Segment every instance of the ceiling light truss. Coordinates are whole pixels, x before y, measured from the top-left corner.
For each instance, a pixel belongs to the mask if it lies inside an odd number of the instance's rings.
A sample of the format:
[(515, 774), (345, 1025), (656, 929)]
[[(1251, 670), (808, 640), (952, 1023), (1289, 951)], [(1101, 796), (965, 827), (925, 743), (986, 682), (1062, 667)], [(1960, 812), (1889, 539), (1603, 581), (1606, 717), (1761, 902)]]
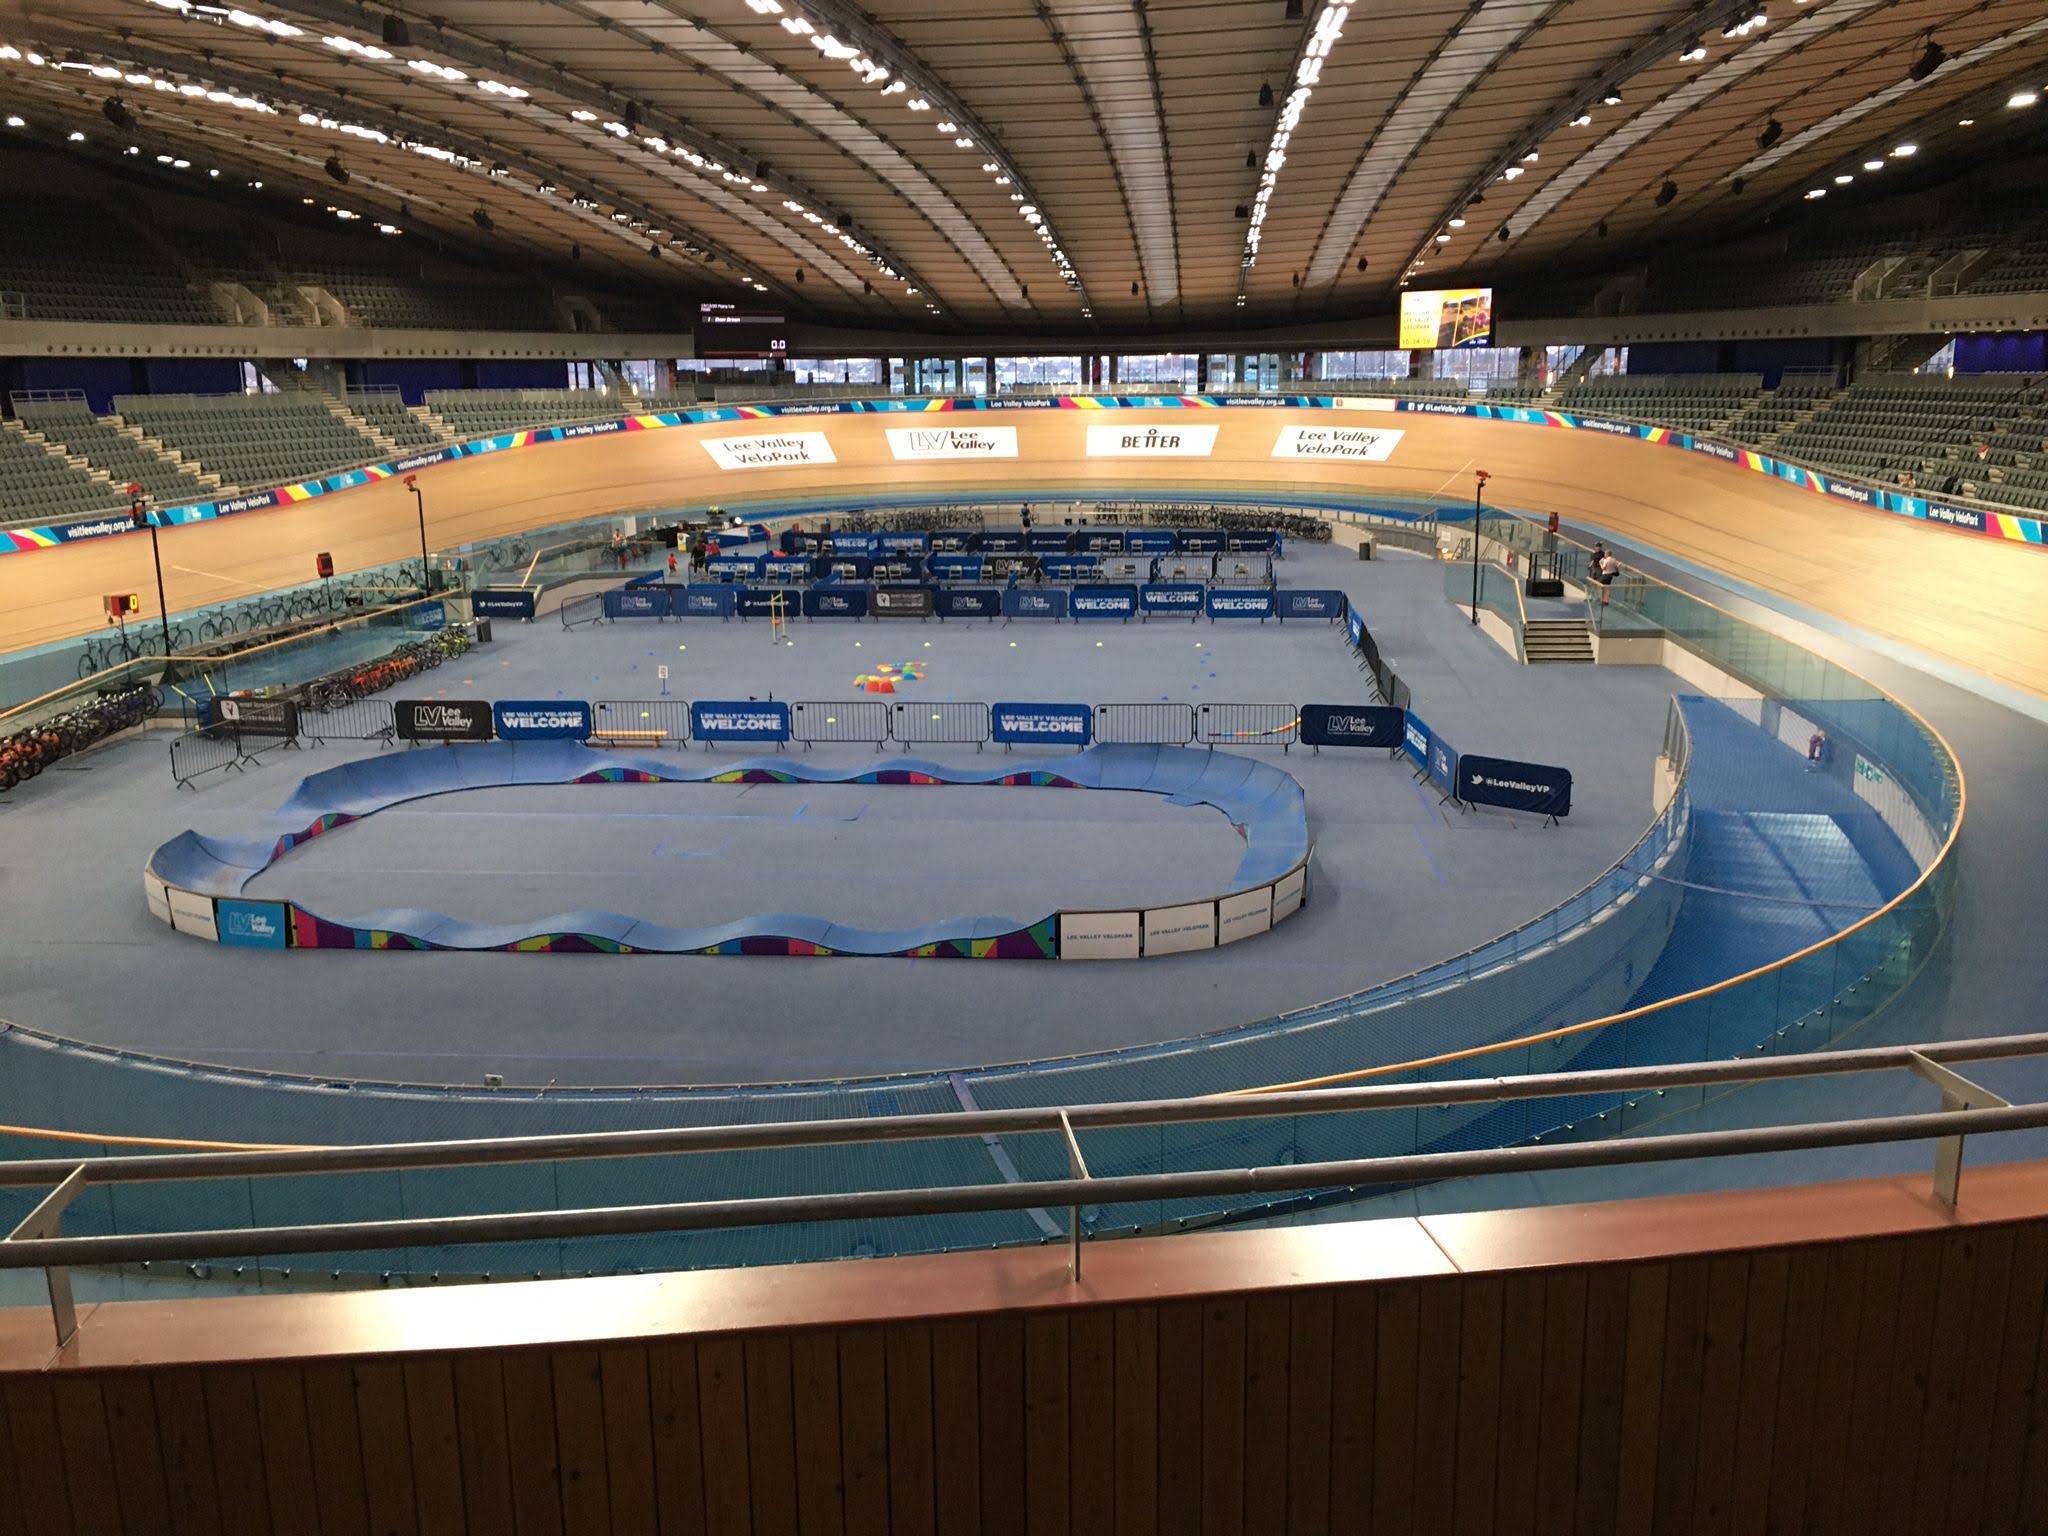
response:
[[(1717, 0), (1631, 50), (1573, 93), (1464, 186), (1431, 227), (1433, 232), (1442, 231), (1500, 179), (1519, 179), (1524, 159), (1555, 135), (1600, 108), (1610, 109), (1625, 104), (1624, 88), (1640, 74), (1663, 63), (1702, 32), (1754, 12), (1756, 0)], [(1411, 269), (1435, 242), (1425, 239), (1402, 270)], [(1491, 226), (1482, 232), (1491, 239)]]
[[(1173, 185), (1159, 72), (1149, 22), (1141, 4), (1129, 3), (1105, 10), (1091, 0), (1038, 0), (1037, 11), (1073, 76), (1108, 155), (1131, 228), (1147, 299), (1154, 306), (1176, 305), (1181, 293)], [(1129, 71), (1129, 60), (1141, 52), (1147, 64), (1142, 80)]]
[(1833, 0), (1826, 8), (1803, 12), (1782, 27), (1757, 35), (1737, 52), (1675, 88), (1600, 141), (1588, 147), (1525, 201), (1512, 217), (1510, 240), (1485, 247), (1484, 255), (1490, 260), (1532, 231), (1567, 198), (1619, 159), (1683, 116), (1735, 86), (1775, 60), (1807, 48), (1827, 34), (1887, 5), (1890, 0)]
[(2048, 36), (2048, 15), (1986, 40), (1961, 53), (1947, 57), (1935, 70), (1920, 79), (1904, 78), (1844, 108), (1775, 144), (1772, 148), (1751, 158), (1721, 180), (1728, 181), (1739, 175), (1747, 180), (1772, 168), (1791, 155), (1834, 134), (1932, 84), (1951, 80), (1959, 71), (1978, 65), (2031, 41)]
[[(437, 84), (457, 95), (480, 90), (487, 104), (546, 132), (568, 132), (559, 110), (536, 103), (536, 90), (574, 104), (567, 114), (573, 123), (599, 122), (610, 139), (602, 148), (646, 168), (645, 157), (628, 153), (627, 146), (658, 149), (740, 191), (764, 198), (764, 206), (774, 210), (786, 198), (816, 205), (820, 200), (811, 189), (765, 167), (747, 151), (650, 109), (628, 111), (635, 124), (620, 122), (618, 99), (548, 63), (439, 27), (429, 48), (418, 42), (398, 51), (347, 36), (350, 29), (367, 29), (370, 21), (359, 8), (333, 0), (273, 0), (273, 6), (304, 22), (301, 43), (318, 34), (318, 46), (389, 73)], [(916, 273), (899, 256), (853, 230), (834, 230), (841, 246), (885, 281), (899, 274), (918, 287)], [(792, 227), (793, 240), (776, 233), (785, 222), (773, 214), (766, 220), (750, 217), (739, 220), (814, 266), (812, 231)], [(664, 179), (700, 197), (705, 190), (690, 180), (667, 175)], [(863, 279), (835, 284), (856, 296), (870, 291)], [(730, 198), (708, 199), (730, 214), (736, 205)], [(587, 134), (571, 135), (588, 148)]]
[[(791, 35), (811, 40), (828, 59), (840, 55), (816, 41), (821, 38), (855, 52), (844, 60), (859, 81), (876, 92), (878, 122), (883, 108), (905, 112), (903, 136), (930, 131), (970, 157), (972, 166), (1010, 194), (1012, 206), (1033, 206), (1041, 216), (1031, 223), (1063, 283), (1085, 305), (1085, 285), (1030, 185), (1003, 143), (895, 37), (838, 0), (746, 0), (751, 11)], [(830, 118), (820, 122), (816, 92), (802, 98), (800, 113), (777, 101), (914, 203), (945, 233), (1002, 303), (1030, 306), (1021, 286), (968, 213), (890, 140), (844, 109), (830, 107)], [(940, 199), (959, 227), (940, 222), (930, 200)], [(776, 81), (781, 96), (789, 93), (787, 78)], [(768, 66), (756, 59), (751, 66), (757, 73)], [(905, 184), (904, 171), (914, 174), (915, 182)], [(970, 232), (977, 250), (963, 241)], [(846, 134), (849, 123), (859, 137)]]
[[(1085, 287), (1059, 235), (1006, 146), (898, 39), (840, 0), (748, 0), (749, 9), (796, 37), (804, 37), (826, 57), (841, 57), (824, 42), (855, 50), (846, 60), (849, 69), (888, 106), (908, 114), (905, 126), (920, 131), (929, 122), (935, 134), (952, 140), (952, 148), (971, 154), (975, 166), (997, 186), (1008, 188), (1013, 205), (1033, 205), (1041, 214), (1032, 224), (1060, 279), (1083, 305), (1088, 302)], [(1005, 303), (1028, 303), (1021, 290)], [(966, 218), (968, 212), (948, 200)]]
[(1555, 8), (1554, 0), (1482, 0), (1419, 71), (1371, 139), (1329, 215), (1305, 275), (1306, 284), (1327, 284), (1339, 276), (1392, 183), (1447, 115), (1466, 98), (1467, 93)]
[[(129, 41), (120, 59), (101, 51), (102, 41), (44, 25), (41, 40), (57, 52), (77, 53), (121, 70), (123, 84), (155, 96), (170, 88), (164, 98), (192, 106), (202, 102), (219, 105), (216, 96), (263, 98), (261, 111), (352, 142), (395, 146), (476, 175), (482, 182), (539, 197), (538, 184), (551, 180), (582, 187), (596, 200), (619, 206), (637, 201), (554, 167), (541, 167), (498, 147), (488, 146), (437, 126), (425, 131), (394, 115), (297, 84), (287, 90), (273, 82), (225, 67), (214, 57), (204, 75), (193, 75), (190, 55), (166, 53)], [(757, 281), (768, 274), (755, 263), (693, 229), (686, 234), (687, 243)], [(491, 177), (489, 167), (503, 161), (519, 169), (533, 184)], [(685, 230), (671, 216), (642, 209), (636, 212), (651, 227)], [(43, 51), (17, 47), (19, 67), (33, 69), (32, 58), (49, 56)], [(147, 76), (148, 86), (134, 85), (129, 76)], [(0, 64), (12, 69), (18, 64), (0, 53)]]
[(1349, 0), (1322, 0), (1306, 27), (1291, 77), (1292, 87), (1281, 104), (1260, 170), (1258, 187), (1249, 209), (1249, 221), (1239, 265), (1236, 302), (1243, 305), (1252, 269), (1256, 264), (1263, 238), (1264, 227), (1293, 136), (1301, 124), (1326, 65), (1341, 40), (1353, 7)]

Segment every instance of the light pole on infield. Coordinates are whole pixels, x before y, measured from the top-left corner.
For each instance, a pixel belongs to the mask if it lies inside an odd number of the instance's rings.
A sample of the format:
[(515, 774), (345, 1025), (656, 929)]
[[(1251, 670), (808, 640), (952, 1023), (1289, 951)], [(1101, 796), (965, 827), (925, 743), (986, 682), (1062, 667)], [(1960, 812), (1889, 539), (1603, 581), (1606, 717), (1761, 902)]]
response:
[(1479, 625), (1481, 509), (1484, 486), (1491, 477), (1486, 470), (1475, 470), (1474, 523), (1472, 550), (1472, 625)]
[(429, 593), (432, 589), (427, 538), (424, 517), (423, 494), (416, 484), (417, 474), (407, 474), (403, 482), (415, 499), (419, 530), (422, 561), (422, 593)]
[(167, 659), (172, 651), (156, 521), (146, 507), (147, 496), (140, 483), (130, 483), (126, 488), (130, 501), (131, 526), (136, 529), (147, 528), (150, 536), (159, 608), (163, 654)]

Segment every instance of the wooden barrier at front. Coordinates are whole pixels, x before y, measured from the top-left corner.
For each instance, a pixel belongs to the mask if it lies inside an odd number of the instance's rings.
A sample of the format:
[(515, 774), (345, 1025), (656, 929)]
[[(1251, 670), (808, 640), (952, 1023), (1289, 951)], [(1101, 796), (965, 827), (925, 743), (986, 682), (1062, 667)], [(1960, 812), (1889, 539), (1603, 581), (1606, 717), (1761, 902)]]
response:
[(778, 1269), (352, 1294), (105, 1304), (53, 1355), (43, 1311), (0, 1312), (0, 1532), (775, 1532), (2019, 1532), (2048, 1526), (2048, 1355), (2041, 1347), (2048, 1279), (2048, 1163), (1970, 1171), (1955, 1211), (1933, 1202), (1924, 1177), (1560, 1208), (1101, 1243), (1087, 1248), (1081, 1283), (1067, 1283), (1063, 1248), (848, 1262)]
[[(723, 422), (549, 443), (434, 467), (419, 474), (430, 540), (439, 549), (605, 514), (659, 508), (744, 507), (749, 498), (825, 497), (841, 507), (935, 492), (1044, 494), (1058, 490), (1126, 499), (1163, 485), (1175, 499), (1211, 492), (1424, 496), (1456, 505), (1469, 501), (1474, 466), (1491, 471), (1490, 503), (1581, 519), (2046, 695), (2048, 659), (2036, 617), (2048, 609), (2048, 563), (2038, 548), (1949, 531), (1862, 509), (1699, 454), (1591, 433), (1439, 416), (1284, 409), (1118, 410), (1131, 427), (1187, 425), (1194, 416), (1219, 432), (1211, 456), (1160, 460), (1090, 458), (1085, 432), (1103, 413), (1084, 410), (1005, 411), (1000, 423), (1018, 429), (1018, 459), (896, 462), (884, 434), (895, 417), (876, 414)], [(315, 550), (329, 550), (344, 572), (416, 556), (420, 538), (412, 497), (400, 480), (382, 480), (298, 504), (168, 529), (161, 534), (165, 587), (175, 611), (311, 580)], [(0, 558), (0, 651), (98, 630), (104, 592), (153, 592), (147, 542), (123, 535)], [(1385, 464), (1273, 458), (1276, 437), (1286, 426), (1363, 422), (1404, 434)], [(701, 440), (798, 430), (825, 435), (835, 463), (719, 472)]]

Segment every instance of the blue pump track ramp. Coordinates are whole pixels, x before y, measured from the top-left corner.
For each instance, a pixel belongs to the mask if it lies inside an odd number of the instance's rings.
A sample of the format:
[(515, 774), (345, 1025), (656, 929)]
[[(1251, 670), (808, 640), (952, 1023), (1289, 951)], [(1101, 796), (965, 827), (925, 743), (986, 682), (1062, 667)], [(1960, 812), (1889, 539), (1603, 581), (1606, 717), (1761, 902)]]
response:
[[(277, 813), (248, 837), (207, 836), (188, 830), (157, 848), (148, 872), (172, 889), (229, 900), (294, 848), (397, 805), (464, 791), (520, 786), (655, 782), (1001, 786), (1153, 793), (1181, 806), (1208, 805), (1223, 813), (1243, 836), (1246, 847), (1225, 896), (1269, 884), (1304, 862), (1309, 849), (1305, 797), (1294, 777), (1273, 765), (1226, 753), (1175, 747), (1107, 745), (1025, 767), (959, 768), (908, 758), (838, 771), (783, 757), (754, 758), (696, 769), (662, 758), (611, 753), (568, 742), (493, 742), (357, 760), (305, 777)], [(296, 947), (609, 953), (729, 953), (1047, 959), (1055, 954), (1057, 912), (1024, 919), (990, 914), (966, 915), (909, 929), (871, 930), (801, 913), (764, 914), (704, 927), (675, 928), (612, 911), (566, 911), (519, 924), (477, 924), (418, 907), (392, 906), (335, 920), (287, 901), (287, 917)]]

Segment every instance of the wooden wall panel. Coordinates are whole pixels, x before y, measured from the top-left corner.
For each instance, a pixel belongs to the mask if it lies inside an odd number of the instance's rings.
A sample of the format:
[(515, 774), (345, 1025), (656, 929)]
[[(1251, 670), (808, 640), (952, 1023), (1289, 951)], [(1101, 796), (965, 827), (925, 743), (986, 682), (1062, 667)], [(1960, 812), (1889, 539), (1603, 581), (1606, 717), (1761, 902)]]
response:
[(856, 1533), (1441, 1532), (2038, 1532), (2048, 1526), (2048, 1220), (1980, 1231), (1957, 1226), (1831, 1245), (1457, 1276), (778, 1330), (349, 1359), (20, 1373), (0, 1378), (0, 1536), (135, 1536), (164, 1531), (330, 1533)]

